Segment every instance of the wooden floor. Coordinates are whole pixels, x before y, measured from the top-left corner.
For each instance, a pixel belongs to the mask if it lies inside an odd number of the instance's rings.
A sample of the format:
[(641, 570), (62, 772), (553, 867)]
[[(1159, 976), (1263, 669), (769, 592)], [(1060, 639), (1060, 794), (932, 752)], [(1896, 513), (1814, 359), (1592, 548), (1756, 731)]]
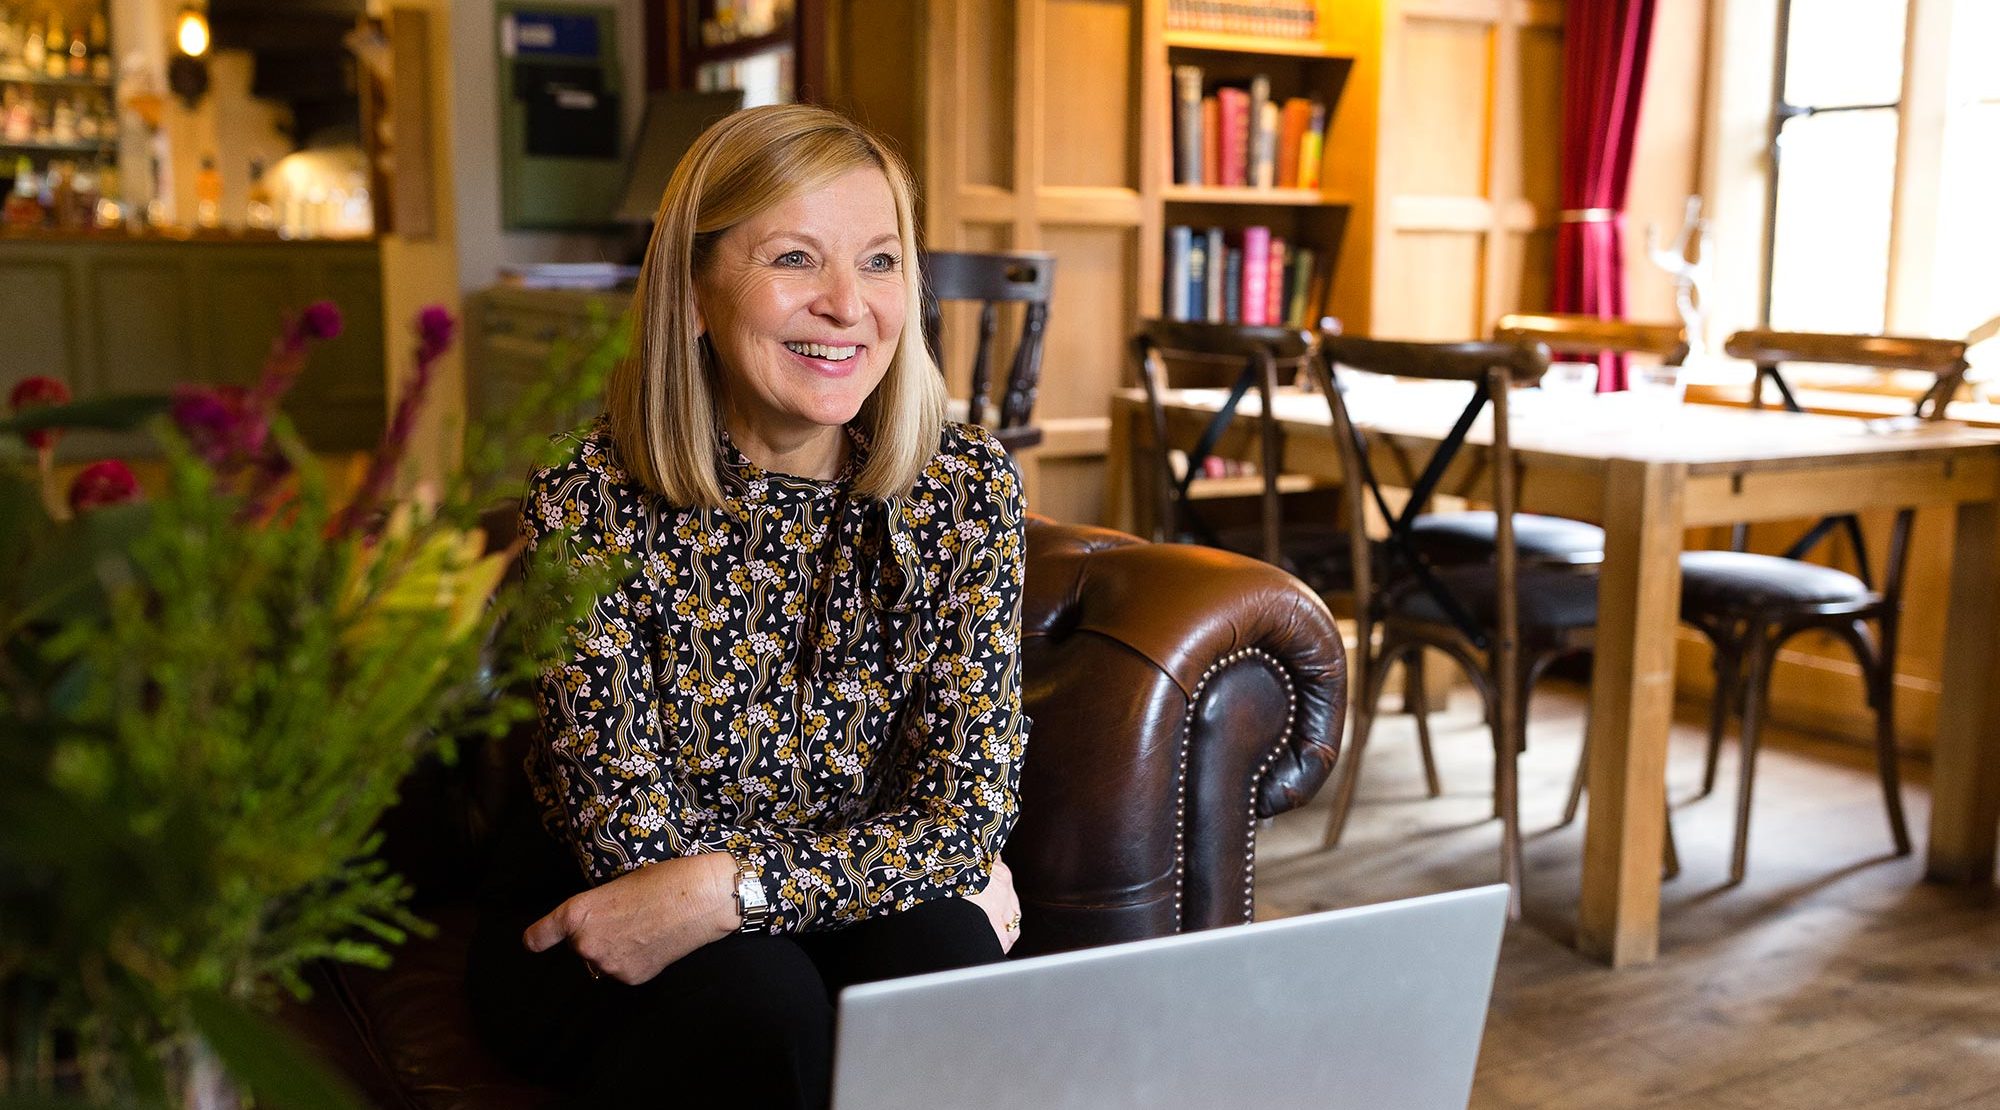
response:
[[(1856, 748), (1792, 735), (1770, 735), (1759, 763), (1748, 877), (1739, 888), (1726, 885), (1734, 803), (1734, 748), (1728, 745), (1715, 794), (1697, 801), (1703, 741), (1699, 707), (1684, 707), (1675, 729), (1668, 781), (1683, 870), (1663, 891), (1662, 958), (1648, 967), (1612, 972), (1572, 951), (1583, 822), (1555, 831), (1580, 738), (1582, 695), (1577, 687), (1549, 683), (1536, 696), (1522, 773), (1527, 862), (1524, 919), (1506, 932), (1472, 1107), (2000, 1107), (2000, 903), (1990, 895), (1923, 884), (1920, 859), (1929, 805), (1923, 765), (1906, 765), (1906, 801), (1919, 855), (1894, 857), (1872, 761)], [(1490, 744), (1466, 694), (1439, 718), (1434, 733), (1446, 796), (1425, 798), (1410, 718), (1386, 715), (1376, 730), (1353, 818), (1341, 848), (1317, 850), (1332, 789), (1306, 810), (1281, 817), (1260, 833), (1257, 890), (1259, 916), (1280, 916), (1482, 884), (1497, 879), (1499, 828), (1490, 815)]]

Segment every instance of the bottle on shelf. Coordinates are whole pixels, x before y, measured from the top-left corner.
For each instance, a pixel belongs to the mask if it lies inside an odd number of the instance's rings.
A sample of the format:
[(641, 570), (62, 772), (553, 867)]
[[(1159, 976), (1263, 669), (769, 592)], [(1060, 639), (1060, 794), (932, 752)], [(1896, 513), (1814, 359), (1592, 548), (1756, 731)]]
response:
[(117, 228), (125, 223), (125, 207), (122, 201), (116, 165), (107, 165), (100, 171), (98, 195), (95, 207), (94, 220), (95, 226), (101, 229)]
[(35, 129), (35, 116), (32, 98), (24, 91), (15, 87), (8, 87), (0, 101), (0, 140), (12, 143), (24, 143), (32, 140)]
[(17, 157), (13, 186), (5, 203), (3, 218), (6, 226), (13, 228), (30, 228), (42, 226), (44, 212), (38, 200), (39, 183), (30, 160), (25, 154)]
[(196, 225), (203, 228), (215, 228), (220, 226), (223, 185), (214, 154), (204, 155), (194, 183), (196, 198)]
[(277, 225), (277, 213), (273, 202), (264, 164), (261, 159), (252, 158), (249, 163), (249, 184), (246, 218), (247, 226), (259, 230), (273, 230)]
[(62, 77), (67, 74), (68, 60), (68, 39), (64, 32), (60, 11), (52, 11), (49, 16), (48, 27), (45, 37), (45, 46), (43, 72), (49, 77)]
[(42, 21), (38, 18), (28, 24), (26, 36), (23, 41), (21, 51), (21, 62), (25, 71), (30, 74), (40, 74), (44, 69), (46, 58), (46, 37)]
[(16, 76), (22, 71), (21, 51), (23, 44), (24, 28), (12, 4), (0, 5), (0, 78)]
[(48, 141), (60, 144), (74, 144), (80, 139), (77, 128), (78, 117), (73, 103), (70, 99), (65, 98), (56, 100), (52, 110)]
[(81, 31), (72, 36), (68, 48), (67, 75), (72, 78), (83, 78), (88, 75), (90, 65), (87, 41)]
[(110, 51), (107, 19), (102, 11), (93, 14), (89, 27), (89, 75), (99, 81), (109, 81), (113, 75), (113, 59)]

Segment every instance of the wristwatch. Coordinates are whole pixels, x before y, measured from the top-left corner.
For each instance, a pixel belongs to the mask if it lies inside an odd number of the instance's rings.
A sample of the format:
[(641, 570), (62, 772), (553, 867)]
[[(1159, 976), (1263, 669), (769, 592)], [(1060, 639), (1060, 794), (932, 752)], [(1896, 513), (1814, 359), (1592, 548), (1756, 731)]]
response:
[(763, 933), (770, 915), (770, 905), (759, 873), (748, 860), (741, 856), (736, 856), (737, 876), (734, 894), (736, 906), (742, 921), (737, 932), (746, 933)]

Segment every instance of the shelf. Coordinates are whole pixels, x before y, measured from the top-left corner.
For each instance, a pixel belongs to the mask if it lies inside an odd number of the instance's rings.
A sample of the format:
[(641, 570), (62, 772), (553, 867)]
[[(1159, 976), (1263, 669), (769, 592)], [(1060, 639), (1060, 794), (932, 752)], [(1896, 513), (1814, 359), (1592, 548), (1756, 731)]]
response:
[(1322, 190), (1292, 189), (1269, 189), (1237, 187), (1170, 185), (1162, 189), (1162, 199), (1170, 203), (1291, 206), (1296, 207), (1351, 207), (1352, 199), (1346, 195)]
[(110, 89), (115, 82), (110, 78), (101, 79), (90, 77), (56, 77), (23, 73), (18, 75), (8, 75), (0, 74), (0, 85), (13, 84), (59, 87)]
[(17, 142), (0, 140), (0, 150), (15, 151), (34, 151), (58, 153), (87, 153), (108, 152), (117, 148), (116, 138), (93, 141), (80, 141), (67, 143), (47, 142)]
[(1358, 53), (1352, 45), (1317, 38), (1307, 39), (1268, 38), (1215, 32), (1183, 30), (1168, 30), (1164, 32), (1164, 44), (1170, 48), (1336, 60), (1350, 60)]

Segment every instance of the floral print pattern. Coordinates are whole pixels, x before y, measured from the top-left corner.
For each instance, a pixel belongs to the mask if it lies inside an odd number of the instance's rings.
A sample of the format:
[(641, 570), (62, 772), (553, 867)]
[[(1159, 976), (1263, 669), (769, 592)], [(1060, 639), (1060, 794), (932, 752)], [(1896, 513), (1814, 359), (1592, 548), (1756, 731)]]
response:
[(551, 549), (571, 567), (618, 566), (623, 580), (569, 634), (570, 656), (539, 682), (542, 731), (527, 766), (551, 832), (570, 846), (593, 883), (660, 860), (726, 849), (762, 871), (773, 933), (822, 930), (982, 888), (1018, 812), (1017, 782), (1029, 721), (1021, 712), (1018, 666), (1024, 539), (1019, 479), (996, 440), (980, 428), (948, 424), (938, 451), (908, 496), (884, 503), (849, 494), (868, 444), (850, 429), (850, 463), (829, 483), (761, 471), (721, 436), (719, 449), (727, 501), (721, 511), (675, 507), (638, 487), (619, 466), (603, 424), (576, 439), (573, 458), (532, 476), (522, 515), (530, 550)]

